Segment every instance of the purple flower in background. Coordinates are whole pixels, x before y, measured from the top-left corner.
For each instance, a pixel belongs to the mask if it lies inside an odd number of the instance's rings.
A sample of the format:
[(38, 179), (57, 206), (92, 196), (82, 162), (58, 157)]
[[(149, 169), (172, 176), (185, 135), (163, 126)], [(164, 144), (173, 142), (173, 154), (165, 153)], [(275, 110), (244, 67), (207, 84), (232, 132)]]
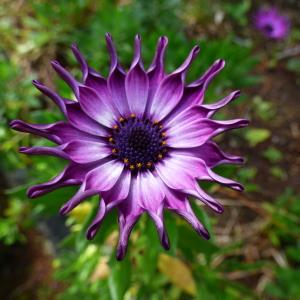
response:
[(260, 9), (254, 16), (254, 23), (257, 28), (267, 37), (273, 39), (278, 39), (278, 40), (286, 38), (289, 33), (290, 25), (290, 23), (287, 17), (280, 14), (278, 10), (275, 8), (270, 8), (268, 9)]
[(118, 210), (120, 233), (117, 254), (117, 259), (122, 259), (126, 252), (130, 232), (141, 215), (146, 211), (156, 225), (161, 243), (165, 249), (169, 249), (169, 241), (164, 227), (163, 214), (164, 209), (170, 210), (185, 218), (202, 237), (209, 239), (209, 234), (192, 211), (188, 197), (195, 197), (219, 214), (223, 211), (222, 206), (199, 186), (198, 180), (213, 181), (241, 191), (243, 186), (236, 182), (218, 175), (212, 171), (213, 167), (222, 164), (243, 162), (240, 157), (225, 154), (211, 139), (222, 132), (232, 129), (246, 126), (248, 121), (241, 119), (222, 121), (211, 119), (215, 112), (239, 96), (240, 92), (236, 91), (214, 104), (203, 104), (205, 92), (210, 82), (224, 66), (224, 60), (218, 60), (197, 80), (189, 84), (185, 84), (186, 73), (199, 52), (199, 47), (195, 46), (181, 66), (169, 75), (164, 72), (164, 55), (168, 41), (166, 37), (161, 37), (158, 42), (155, 56), (149, 68), (145, 71), (142, 61), (140, 37), (136, 35), (134, 57), (128, 73), (124, 71), (119, 62), (111, 36), (107, 33), (106, 40), (111, 60), (110, 72), (107, 80), (89, 66), (74, 44), (72, 50), (81, 67), (83, 76), (82, 83), (78, 81), (55, 60), (51, 64), (58, 74), (73, 90), (76, 100), (65, 99), (38, 81), (32, 82), (36, 87), (55, 102), (65, 116), (65, 121), (49, 124), (29, 124), (17, 119), (11, 122), (11, 127), (16, 130), (42, 136), (56, 143), (57, 147), (21, 147), (19, 152), (31, 155), (50, 155), (60, 157), (70, 162), (63, 171), (50, 181), (31, 187), (28, 191), (28, 196), (32, 198), (40, 196), (60, 187), (74, 185), (80, 186), (77, 192), (60, 210), (63, 216), (68, 213), (86, 198), (96, 194), (100, 196), (98, 213), (87, 231), (87, 238), (92, 239), (96, 234), (105, 216), (114, 208)]

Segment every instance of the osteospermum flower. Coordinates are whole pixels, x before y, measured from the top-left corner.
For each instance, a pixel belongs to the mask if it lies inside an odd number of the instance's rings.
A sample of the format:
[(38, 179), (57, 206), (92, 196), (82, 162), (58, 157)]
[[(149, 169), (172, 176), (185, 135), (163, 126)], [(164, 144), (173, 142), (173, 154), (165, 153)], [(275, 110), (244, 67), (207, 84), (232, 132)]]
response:
[(243, 187), (236, 182), (218, 175), (211, 169), (217, 165), (227, 163), (240, 163), (242, 158), (226, 154), (210, 139), (218, 134), (227, 130), (245, 126), (248, 122), (242, 119), (223, 121), (211, 120), (214, 113), (241, 94), (237, 90), (215, 104), (203, 104), (205, 90), (212, 79), (224, 66), (224, 60), (217, 60), (198, 80), (186, 85), (185, 76), (192, 62), (199, 53), (199, 47), (195, 46), (181, 66), (170, 74), (164, 74), (164, 55), (167, 44), (167, 37), (161, 37), (158, 42), (155, 57), (146, 72), (142, 62), (140, 37), (136, 35), (134, 57), (128, 73), (120, 65), (111, 36), (107, 33), (106, 40), (111, 60), (110, 72), (107, 79), (89, 67), (76, 46), (72, 45), (72, 50), (81, 67), (83, 78), (80, 83), (55, 60), (51, 64), (58, 74), (73, 90), (76, 100), (65, 99), (38, 81), (32, 81), (36, 87), (55, 102), (65, 116), (65, 121), (49, 124), (29, 124), (19, 120), (11, 121), (12, 129), (42, 136), (56, 143), (57, 147), (21, 147), (20, 152), (30, 155), (50, 155), (60, 157), (70, 162), (60, 174), (48, 182), (33, 186), (28, 191), (28, 196), (34, 198), (64, 186), (79, 185), (78, 191), (60, 210), (62, 215), (67, 214), (87, 197), (94, 195), (100, 196), (98, 213), (87, 231), (87, 238), (92, 239), (96, 234), (105, 216), (114, 208), (118, 210), (120, 233), (117, 254), (117, 259), (122, 259), (125, 254), (130, 233), (133, 227), (143, 213), (148, 213), (156, 225), (161, 243), (165, 249), (169, 249), (169, 241), (164, 227), (163, 214), (164, 209), (171, 210), (186, 219), (201, 236), (208, 239), (210, 235), (192, 211), (188, 197), (193, 196), (218, 213), (223, 211), (222, 206), (199, 186), (198, 180), (214, 181), (240, 191)]
[(280, 14), (280, 12), (275, 8), (270, 8), (268, 9), (260, 9), (254, 16), (254, 23), (257, 28), (267, 37), (273, 39), (278, 39), (276, 40), (284, 39), (289, 34), (290, 24), (290, 23), (287, 17)]

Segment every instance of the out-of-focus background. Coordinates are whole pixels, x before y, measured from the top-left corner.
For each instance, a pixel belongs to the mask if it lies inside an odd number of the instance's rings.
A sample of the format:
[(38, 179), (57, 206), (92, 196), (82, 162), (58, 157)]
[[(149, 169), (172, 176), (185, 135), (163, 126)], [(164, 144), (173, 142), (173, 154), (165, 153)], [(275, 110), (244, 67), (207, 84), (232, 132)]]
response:
[[(300, 4), (298, 0), (267, 1), (235, 0), (142, 0), (96, 1), (92, 0), (52, 1), (2, 0), (0, 6), (0, 256), (0, 299), (11, 300), (81, 299), (122, 300), (138, 299), (153, 300), (165, 299), (188, 300), (282, 299), (293, 300), (300, 299), (300, 56)], [(225, 205), (225, 213), (217, 217), (207, 209), (193, 205), (198, 215), (212, 233), (211, 241), (204, 241), (180, 218), (167, 213), (166, 220), (172, 246), (168, 253), (161, 249), (154, 227), (145, 216), (138, 224), (131, 237), (128, 255), (122, 263), (115, 261), (115, 245), (118, 236), (116, 214), (110, 214), (94, 241), (85, 240), (85, 230), (96, 209), (95, 198), (80, 205), (68, 218), (58, 217), (58, 209), (74, 192), (74, 188), (65, 188), (34, 200), (27, 199), (25, 192), (30, 185), (47, 181), (63, 168), (64, 161), (47, 157), (28, 157), (18, 153), (19, 146), (46, 145), (43, 139), (12, 131), (7, 125), (11, 119), (21, 119), (34, 123), (49, 123), (63, 118), (58, 109), (32, 86), (31, 80), (38, 79), (68, 98), (72, 96), (68, 87), (57, 78), (50, 66), (50, 60), (57, 59), (78, 77), (80, 69), (71, 54), (69, 44), (76, 42), (91, 65), (106, 75), (108, 70), (108, 59), (104, 37), (105, 31), (113, 34), (123, 66), (128, 67), (132, 58), (134, 34), (140, 33), (143, 40), (143, 53), (145, 64), (149, 66), (159, 35), (167, 35), (169, 39), (166, 62), (167, 72), (181, 64), (193, 45), (200, 44), (202, 52), (191, 70), (188, 80), (196, 79), (216, 58), (226, 59), (226, 67), (210, 87), (206, 95), (206, 102), (215, 101), (236, 89), (242, 89), (242, 97), (218, 114), (218, 118), (246, 117), (252, 121), (249, 128), (224, 134), (216, 140), (226, 151), (247, 157), (246, 165), (218, 167), (217, 172), (240, 181), (245, 185), (245, 193), (237, 193), (214, 184), (204, 187)], [(291, 20), (291, 31), (286, 39), (275, 41), (265, 38), (253, 25), (253, 15), (258, 8), (274, 5)]]

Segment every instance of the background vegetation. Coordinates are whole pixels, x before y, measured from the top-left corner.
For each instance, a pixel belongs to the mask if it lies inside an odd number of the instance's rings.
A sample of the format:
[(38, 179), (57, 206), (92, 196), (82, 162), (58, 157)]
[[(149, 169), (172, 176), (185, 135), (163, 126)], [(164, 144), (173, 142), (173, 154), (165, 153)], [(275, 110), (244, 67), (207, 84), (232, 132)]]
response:
[[(259, 6), (272, 4), (266, 1), (170, 0), (127, 0), (111, 1), (75, 0), (42, 1), (2, 0), (0, 6), (0, 172), (0, 298), (21, 300), (48, 299), (69, 300), (78, 299), (87, 300), (158, 299), (183, 300), (194, 299), (205, 300), (300, 299), (300, 230), (300, 161), (299, 128), (300, 56), (299, 1), (275, 1), (277, 7), (292, 20), (292, 30), (287, 40), (275, 43), (264, 38), (253, 28), (251, 17)], [(246, 156), (247, 164), (241, 167), (218, 167), (218, 173), (241, 180), (247, 189), (243, 195), (214, 185), (206, 185), (207, 189), (225, 205), (225, 214), (215, 217), (205, 208), (194, 205), (197, 214), (210, 230), (213, 238), (207, 242), (198, 237), (186, 223), (168, 213), (166, 219), (172, 246), (169, 252), (162, 251), (154, 227), (147, 218), (143, 218), (132, 234), (128, 255), (124, 262), (116, 262), (114, 251), (118, 233), (115, 214), (111, 214), (94, 241), (87, 241), (84, 234), (88, 223), (95, 213), (96, 203), (93, 198), (82, 204), (66, 219), (58, 216), (57, 210), (74, 192), (74, 188), (65, 188), (35, 200), (28, 200), (25, 194), (27, 187), (48, 180), (63, 168), (63, 162), (55, 158), (27, 157), (18, 153), (19, 146), (46, 145), (44, 140), (12, 131), (8, 126), (10, 120), (18, 118), (34, 123), (49, 123), (61, 119), (59, 111), (32, 86), (31, 80), (38, 79), (67, 97), (72, 97), (71, 92), (55, 75), (50, 66), (50, 60), (56, 59), (79, 77), (79, 68), (71, 54), (69, 44), (76, 42), (91, 65), (105, 75), (108, 71), (108, 59), (104, 38), (105, 32), (110, 32), (116, 42), (123, 66), (129, 66), (133, 53), (133, 41), (135, 33), (140, 33), (143, 40), (143, 55), (146, 66), (151, 62), (157, 39), (161, 34), (169, 37), (166, 66), (168, 72), (180, 64), (193, 45), (200, 44), (202, 53), (189, 74), (189, 80), (196, 79), (216, 58), (226, 59), (226, 68), (209, 88), (205, 98), (207, 102), (215, 101), (235, 89), (242, 89), (243, 97), (216, 117), (223, 118), (245, 117), (251, 119), (251, 127), (224, 135), (217, 140), (228, 152)]]

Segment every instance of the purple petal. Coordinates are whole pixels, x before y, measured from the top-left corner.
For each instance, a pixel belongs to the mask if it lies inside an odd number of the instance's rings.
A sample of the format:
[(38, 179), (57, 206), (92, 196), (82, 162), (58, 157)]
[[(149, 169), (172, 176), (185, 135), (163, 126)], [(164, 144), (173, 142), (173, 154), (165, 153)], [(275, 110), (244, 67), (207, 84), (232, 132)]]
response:
[(120, 200), (121, 201), (128, 197), (130, 187), (131, 173), (129, 170), (124, 169), (123, 172), (114, 186), (109, 190), (101, 193), (103, 200), (99, 204), (99, 208), (96, 216), (92, 223), (89, 227), (87, 231), (87, 238), (90, 239), (94, 238), (101, 225), (103, 220), (109, 211), (119, 204)]
[(238, 156), (230, 155), (223, 152), (214, 142), (210, 141), (208, 141), (208, 142), (198, 147), (182, 149), (180, 149), (180, 152), (193, 157), (197, 157), (205, 161), (205, 162), (209, 168), (212, 168), (218, 165), (225, 164), (240, 164), (244, 162), (243, 158), (242, 158)]
[(138, 192), (137, 199), (140, 206), (147, 211), (154, 212), (152, 213), (157, 213), (159, 209), (162, 205), (163, 200), (165, 196), (163, 190), (163, 184), (158, 176), (147, 170), (148, 171), (142, 172), (137, 173), (137, 180)]
[(66, 115), (65, 100), (56, 93), (49, 88), (42, 84), (38, 81), (37, 80), (33, 80), (32, 82), (34, 86), (51, 99), (52, 99), (55, 104), (59, 107), (62, 112)]
[(50, 192), (61, 187), (81, 184), (84, 178), (86, 173), (95, 166), (89, 165), (79, 165), (70, 163), (60, 174), (49, 181), (41, 184), (35, 185), (29, 188), (27, 192), (28, 197), (35, 198)]
[(64, 145), (61, 145), (57, 147), (20, 147), (19, 152), (28, 155), (46, 155), (53, 156), (65, 159), (69, 159), (68, 155), (63, 151)]
[(206, 117), (210, 118), (211, 117), (220, 109), (222, 108), (240, 96), (240, 92), (239, 90), (233, 92), (224, 98), (217, 102), (210, 104), (200, 106), (207, 111)]
[(208, 85), (217, 74), (223, 69), (225, 65), (225, 61), (221, 59), (217, 59), (202, 76), (193, 82), (188, 85), (188, 87), (197, 87), (202, 86), (202, 89), (206, 90), (205, 89), (204, 87), (207, 87)]
[(18, 131), (30, 133), (35, 135), (42, 136), (58, 144), (63, 144), (75, 140), (97, 141), (99, 139), (91, 135), (78, 130), (69, 124), (64, 122), (59, 122), (51, 124), (31, 124), (24, 122), (20, 120), (15, 120), (10, 123), (10, 125), (13, 129)]
[(109, 190), (105, 191), (102, 192), (101, 195), (108, 207), (108, 209), (112, 209), (111, 208), (122, 200), (124, 200), (128, 196), (130, 188), (131, 177), (131, 173), (132, 172), (127, 169), (123, 169), (123, 172), (116, 183), (114, 187)]
[(111, 150), (105, 143), (101, 141), (97, 142), (87, 141), (72, 141), (65, 146), (63, 150), (66, 155), (74, 162), (81, 164), (84, 164), (96, 161), (104, 158), (110, 155), (111, 154)]
[(109, 161), (104, 163), (98, 167), (94, 169), (87, 174), (86, 181), (86, 190), (96, 190), (100, 192), (107, 191), (109, 191), (116, 183), (121, 175), (124, 168), (124, 164), (116, 160), (111, 160)]
[(58, 61), (52, 61), (51, 64), (54, 69), (61, 78), (69, 85), (78, 100), (79, 93), (78, 95), (78, 88), (79, 84), (75, 78), (64, 68), (62, 67)]
[(141, 38), (137, 35), (135, 39), (135, 52), (133, 61), (130, 69), (126, 76), (125, 81), (125, 88), (129, 106), (131, 112), (135, 114), (139, 117), (143, 116), (146, 106), (147, 101), (149, 84), (148, 77), (145, 71), (142, 63), (141, 52)]
[[(223, 178), (219, 178), (213, 173), (212, 175), (211, 171), (205, 164), (202, 160), (195, 157), (188, 157), (183, 155), (179, 155), (172, 153), (169, 157), (164, 159), (164, 161), (156, 165), (156, 169), (159, 175), (163, 181), (168, 187), (172, 189), (181, 191), (187, 194), (192, 195), (198, 198), (214, 210), (219, 213), (222, 211), (222, 206), (216, 201), (208, 195), (203, 192), (198, 185), (196, 179), (205, 180), (213, 180), (232, 188), (239, 189), (239, 187), (237, 183), (233, 181), (228, 181)], [(179, 174), (175, 177), (174, 174)]]
[(130, 111), (126, 95), (125, 86), (125, 73), (119, 64), (117, 54), (110, 34), (106, 34), (106, 38), (108, 50), (111, 57), (111, 65), (110, 72), (107, 83), (108, 83), (108, 88), (114, 105), (122, 116), (126, 116), (130, 115)]
[(93, 89), (85, 86), (80, 86), (79, 89), (79, 102), (81, 107), (86, 114), (93, 119), (103, 125), (108, 127), (112, 127), (114, 123), (114, 114), (110, 107), (107, 105), (105, 103)]
[(149, 214), (153, 221), (154, 221), (159, 237), (161, 244), (165, 250), (169, 250), (170, 248), (170, 244), (169, 239), (167, 233), (165, 229), (163, 218), (163, 206), (161, 206), (161, 208), (155, 213), (154, 213), (150, 211)]
[(148, 70), (147, 69), (147, 73), (149, 80), (149, 88), (148, 99), (146, 109), (146, 114), (150, 113), (149, 112), (150, 107), (151, 107), (154, 95), (158, 87), (160, 82), (162, 81), (165, 76), (164, 67), (164, 58), (165, 52), (168, 42), (168, 38), (164, 36), (159, 38), (157, 45), (156, 52), (152, 62)]
[(92, 223), (89, 227), (87, 231), (86, 235), (89, 240), (93, 239), (100, 227), (102, 222), (107, 214), (106, 205), (106, 203), (102, 200), (99, 201), (99, 206), (96, 217), (95, 218)]
[(188, 69), (192, 62), (198, 54), (200, 49), (199, 46), (193, 48), (188, 57), (182, 65), (176, 70), (165, 78), (160, 84), (154, 96), (152, 105), (150, 109), (150, 114), (154, 120), (161, 120), (170, 113), (180, 100), (182, 96), (184, 88), (184, 81), (186, 73)]
[(76, 194), (61, 208), (60, 213), (64, 215), (71, 211), (75, 207), (82, 202), (85, 198), (101, 193), (101, 191), (105, 191), (109, 190), (114, 186), (123, 170), (124, 165), (116, 161), (111, 160), (103, 164), (92, 170), (86, 175), (85, 180)]
[[(171, 121), (168, 126), (170, 127), (167, 132), (168, 136), (167, 142), (169, 146), (176, 148), (191, 148), (203, 145), (206, 142), (213, 137), (219, 134), (228, 130), (244, 127), (250, 123), (248, 121), (243, 119), (239, 119), (224, 121), (219, 121), (208, 119), (201, 118), (197, 119), (197, 108), (193, 107), (192, 110), (196, 113), (193, 117), (189, 110), (188, 110), (183, 113), (177, 118)], [(190, 118), (184, 118), (188, 116)]]
[(117, 247), (117, 252), (116, 256), (117, 260), (121, 260), (125, 257), (128, 245), (128, 243), (129, 237), (134, 226), (137, 222), (140, 216), (141, 215), (133, 215), (129, 217), (126, 218), (123, 214), (119, 214), (119, 226), (120, 230), (119, 239)]
[(65, 215), (67, 214), (82, 202), (83, 202), (83, 200), (87, 198), (97, 194), (97, 191), (93, 190), (85, 190), (85, 185), (83, 184), (74, 196), (67, 202), (61, 207), (60, 212), (61, 215)]
[(196, 232), (206, 239), (210, 238), (209, 232), (207, 230), (203, 225), (198, 219), (194, 213), (187, 199), (185, 194), (174, 191), (169, 190), (169, 191), (166, 196), (166, 207), (170, 210), (174, 212), (182, 217), (194, 228)]
[(108, 136), (108, 132), (106, 128), (86, 115), (81, 109), (79, 103), (71, 103), (73, 104), (68, 104), (66, 107), (66, 111), (69, 123), (80, 130), (85, 132), (91, 134), (99, 136), (104, 137)]
[(86, 61), (78, 48), (79, 47), (75, 44), (74, 43), (71, 47), (71, 49), (74, 55), (81, 67), (81, 69), (83, 76), (83, 82), (85, 82), (88, 76), (89, 71), (89, 67)]

